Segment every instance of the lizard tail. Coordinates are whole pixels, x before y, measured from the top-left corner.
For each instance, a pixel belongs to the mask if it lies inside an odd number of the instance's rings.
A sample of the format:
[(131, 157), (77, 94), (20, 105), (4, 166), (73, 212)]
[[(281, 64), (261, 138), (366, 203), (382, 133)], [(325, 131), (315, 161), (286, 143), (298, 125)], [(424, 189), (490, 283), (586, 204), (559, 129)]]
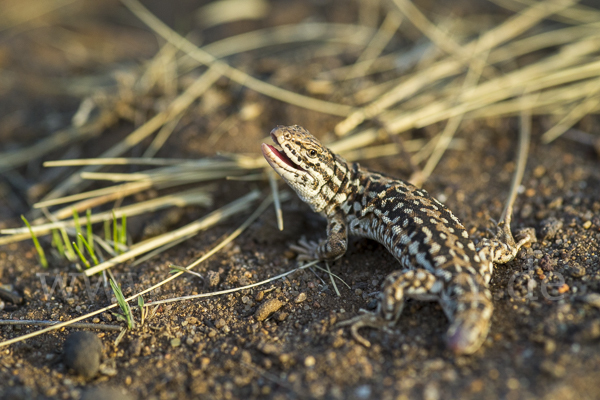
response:
[(458, 303), (454, 317), (450, 327), (447, 332), (446, 339), (447, 347), (456, 354), (471, 354), (478, 350), (487, 337), (491, 322), (491, 318), (493, 311), (493, 306), (491, 300), (483, 294), (479, 293), (460, 300)]

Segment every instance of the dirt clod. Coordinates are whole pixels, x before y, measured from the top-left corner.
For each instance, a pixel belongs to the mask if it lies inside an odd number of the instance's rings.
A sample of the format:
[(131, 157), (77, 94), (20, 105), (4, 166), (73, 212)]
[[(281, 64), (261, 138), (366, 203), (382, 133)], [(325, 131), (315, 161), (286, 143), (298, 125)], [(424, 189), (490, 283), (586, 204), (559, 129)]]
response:
[(63, 355), (65, 363), (68, 367), (76, 371), (80, 375), (86, 378), (91, 378), (95, 376), (99, 369), (102, 351), (102, 343), (95, 333), (87, 331), (78, 331), (70, 334), (66, 339), (63, 350)]
[(284, 304), (283, 302), (277, 299), (269, 299), (258, 307), (255, 313), (255, 318), (259, 321), (263, 321), (269, 316), (273, 313), (279, 310)]

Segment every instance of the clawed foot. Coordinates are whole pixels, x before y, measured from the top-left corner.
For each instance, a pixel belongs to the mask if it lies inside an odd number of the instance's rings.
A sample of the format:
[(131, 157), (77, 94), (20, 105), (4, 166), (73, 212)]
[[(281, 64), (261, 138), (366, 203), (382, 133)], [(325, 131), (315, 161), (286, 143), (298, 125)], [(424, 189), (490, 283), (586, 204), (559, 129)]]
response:
[(289, 248), (297, 253), (298, 253), (297, 260), (300, 261), (311, 261), (316, 260), (319, 258), (316, 256), (319, 245), (316, 241), (307, 241), (303, 236), (298, 242), (298, 244), (292, 244)]
[(336, 326), (350, 326), (351, 336), (359, 343), (366, 347), (370, 347), (371, 343), (359, 334), (358, 331), (360, 328), (367, 327), (383, 330), (390, 333), (389, 325), (390, 321), (385, 320), (377, 314), (361, 309), (359, 315), (353, 318), (337, 323)]
[(489, 220), (493, 227), (487, 229), (488, 233), (495, 239), (512, 247), (514, 247), (516, 244), (510, 228), (510, 219), (508, 222), (504, 221), (497, 222), (495, 219), (491, 218)]
[(518, 242), (516, 243), (510, 228), (510, 218), (507, 218), (507, 220), (497, 223), (494, 219), (489, 219), (495, 227), (495, 231), (489, 228), (488, 231), (492, 237), (491, 239), (484, 239), (482, 244), (490, 248), (491, 260), (496, 263), (505, 263), (514, 259), (520, 248), (527, 243), (532, 243), (536, 241), (535, 230), (532, 228), (521, 229), (517, 233)]

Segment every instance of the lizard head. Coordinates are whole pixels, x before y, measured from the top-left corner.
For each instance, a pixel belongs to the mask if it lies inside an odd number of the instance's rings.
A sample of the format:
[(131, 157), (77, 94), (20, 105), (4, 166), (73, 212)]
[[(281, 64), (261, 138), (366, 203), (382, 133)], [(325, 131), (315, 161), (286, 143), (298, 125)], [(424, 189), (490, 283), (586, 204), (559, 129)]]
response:
[[(270, 135), (277, 147), (262, 143), (262, 153), (271, 166), (298, 195), (301, 199), (310, 205), (314, 211), (320, 212), (329, 202), (322, 194), (323, 186), (327, 185), (331, 186), (334, 173), (335, 161), (335, 155), (304, 128), (296, 125), (292, 126), (278, 126), (271, 131)], [(330, 188), (333, 192), (337, 192), (337, 188)]]

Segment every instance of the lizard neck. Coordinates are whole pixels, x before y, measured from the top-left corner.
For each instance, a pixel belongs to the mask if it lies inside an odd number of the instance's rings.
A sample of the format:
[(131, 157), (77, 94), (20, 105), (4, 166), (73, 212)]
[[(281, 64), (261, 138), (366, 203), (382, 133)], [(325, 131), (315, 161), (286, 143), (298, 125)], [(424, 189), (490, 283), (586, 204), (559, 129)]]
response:
[(333, 168), (333, 173), (330, 179), (325, 185), (324, 196), (328, 199), (327, 203), (323, 209), (317, 210), (313, 207), (313, 211), (321, 212), (327, 217), (332, 216), (345, 208), (345, 205), (352, 202), (357, 190), (357, 188), (360, 184), (361, 169), (358, 163), (347, 163), (340, 155), (335, 155), (335, 162)]

